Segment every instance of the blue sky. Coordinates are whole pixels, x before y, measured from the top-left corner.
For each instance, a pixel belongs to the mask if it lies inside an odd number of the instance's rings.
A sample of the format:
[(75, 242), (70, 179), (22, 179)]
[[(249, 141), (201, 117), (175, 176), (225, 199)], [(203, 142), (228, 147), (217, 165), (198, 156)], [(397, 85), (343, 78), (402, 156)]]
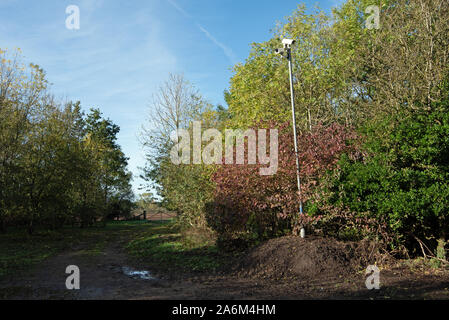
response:
[[(83, 108), (87, 110), (92, 107), (100, 108), (104, 115), (120, 126), (119, 142), (129, 159), (129, 168), (135, 175), (139, 174), (137, 167), (144, 165), (144, 155), (137, 140), (137, 136), (147, 117), (150, 101), (159, 84), (171, 73), (181, 73), (199, 89), (205, 98), (214, 104), (224, 104), (223, 91), (228, 88), (232, 65), (245, 60), (249, 53), (251, 43), (266, 41), (271, 37), (270, 29), (274, 27), (276, 22), (291, 14), (301, 1), (289, 0), (106, 0), (0, 0), (0, 48), (21, 48), (27, 62), (39, 64), (47, 73), (47, 77), (52, 85), (51, 91), (59, 98), (66, 100), (81, 101)], [(68, 30), (65, 25), (66, 9), (70, 5), (77, 5), (80, 10), (80, 30)], [(309, 8), (316, 4), (327, 11), (342, 0), (320, 0), (316, 1), (304, 1)], [(141, 182), (136, 176), (133, 183), (135, 192)]]

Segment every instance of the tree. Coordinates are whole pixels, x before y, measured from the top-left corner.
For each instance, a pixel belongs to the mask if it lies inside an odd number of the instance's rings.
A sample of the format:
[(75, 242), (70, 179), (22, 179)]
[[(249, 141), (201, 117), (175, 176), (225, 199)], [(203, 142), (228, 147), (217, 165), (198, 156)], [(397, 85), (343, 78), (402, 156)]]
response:
[(87, 115), (86, 122), (86, 130), (87, 134), (85, 140), (86, 146), (94, 158), (96, 166), (93, 174), (100, 186), (103, 199), (102, 203), (104, 207), (100, 209), (103, 213), (101, 214), (104, 222), (107, 215), (107, 209), (111, 198), (115, 197), (119, 199), (123, 197), (132, 198), (132, 192), (130, 189), (131, 174), (126, 170), (128, 158), (126, 158), (120, 147), (116, 142), (120, 128), (108, 119), (102, 119), (99, 109), (91, 109), (91, 112)]
[(157, 92), (153, 97), (153, 101), (150, 108), (148, 125), (143, 128), (141, 141), (145, 147), (151, 149), (156, 146), (164, 145), (170, 138), (170, 134), (175, 131), (182, 128), (188, 128), (192, 120), (199, 119), (200, 114), (206, 109), (207, 105), (195, 87), (185, 79), (182, 74), (169, 74), (168, 79), (159, 88)]
[(0, 49), (0, 231), (5, 231), (8, 220), (13, 219), (20, 209), (20, 195), (17, 190), (22, 184), (19, 178), (21, 171), (19, 160), (26, 153), (27, 139), (27, 134), (31, 125), (33, 111), (37, 104), (46, 94), (47, 83), (44, 71), (37, 66), (32, 64), (26, 66), (21, 63), (20, 49), (10, 54), (5, 51)]
[(162, 204), (167, 208), (179, 213), (179, 222), (185, 226), (205, 225), (204, 214), (204, 205), (208, 201), (212, 191), (210, 180), (211, 169), (203, 165), (178, 165), (171, 163), (170, 152), (174, 145), (169, 135), (179, 129), (192, 130), (192, 121), (202, 121), (203, 129), (217, 124), (220, 117), (225, 117), (225, 112), (222, 108), (217, 111), (201, 97), (197, 89), (180, 75), (169, 75), (169, 79), (160, 88), (153, 100), (153, 104), (150, 113), (151, 119), (142, 132), (142, 143), (147, 152), (147, 164), (143, 171), (142, 177), (148, 182), (148, 187), (156, 191), (162, 199)]
[(0, 230), (4, 232), (7, 225), (26, 225), (29, 233), (33, 233), (36, 226), (40, 225), (55, 229), (69, 222), (73, 223), (78, 222), (83, 226), (94, 223), (98, 218), (106, 216), (112, 202), (119, 203), (131, 202), (133, 196), (130, 184), (131, 174), (126, 170), (127, 160), (116, 141), (119, 127), (108, 119), (103, 119), (99, 110), (93, 110), (86, 117), (82, 111), (80, 103), (68, 103), (63, 105), (54, 99), (48, 91), (44, 71), (33, 63), (26, 67), (22, 64), (19, 52), (13, 53), (11, 60), (7, 53), (0, 50)]
[(448, 71), (449, 51), (448, 39), (449, 29), (449, 2), (442, 0), (418, 0), (414, 1), (400, 0), (381, 1), (382, 5), (373, 1), (351, 0), (346, 3), (341, 11), (342, 17), (360, 17), (368, 4), (377, 4), (381, 9), (381, 27), (377, 30), (363, 30), (360, 34), (358, 47), (352, 61), (361, 70), (357, 87), (358, 97), (363, 98), (363, 103), (359, 106), (367, 114), (367, 118), (380, 117), (393, 113), (413, 112), (418, 108), (430, 109), (433, 102), (441, 101), (443, 92), (440, 85)]
[(330, 123), (341, 118), (348, 124), (353, 124), (355, 115), (348, 111), (350, 107), (348, 96), (349, 89), (352, 85), (353, 72), (357, 72), (354, 67), (347, 67), (354, 52), (340, 45), (341, 39), (337, 39), (335, 32), (336, 25), (331, 24), (332, 18), (319, 10), (307, 15), (305, 5), (299, 5), (296, 11), (283, 22), (277, 24), (272, 39), (266, 42), (253, 44), (249, 58), (244, 63), (235, 66), (230, 88), (226, 95), (226, 100), (229, 105), (229, 111), (232, 117), (231, 124), (236, 127), (247, 127), (258, 121), (265, 121), (274, 120), (282, 123), (291, 119), (289, 78), (287, 66), (284, 59), (275, 53), (275, 49), (280, 47), (282, 38), (295, 38), (296, 43), (292, 50), (295, 95), (297, 110), (296, 116), (298, 125), (301, 130), (307, 130), (319, 123)]

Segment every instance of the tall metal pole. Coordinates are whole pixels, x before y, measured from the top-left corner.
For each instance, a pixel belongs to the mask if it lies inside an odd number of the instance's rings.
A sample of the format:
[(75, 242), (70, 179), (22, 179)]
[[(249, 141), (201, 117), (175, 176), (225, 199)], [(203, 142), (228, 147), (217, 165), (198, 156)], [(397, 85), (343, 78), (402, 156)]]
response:
[[(295, 153), (297, 173), (297, 181), (298, 191), (300, 199), (300, 215), (303, 215), (303, 205), (301, 197), (301, 191), (300, 170), (298, 150), (297, 136), (296, 125), (295, 108), (294, 93), (293, 81), (292, 62), (292, 57), (291, 48), (287, 48), (287, 56), (289, 68), (290, 88), (291, 94), (292, 116), (293, 125), (294, 141)], [(301, 237), (305, 237), (305, 232), (303, 228), (301, 230)]]

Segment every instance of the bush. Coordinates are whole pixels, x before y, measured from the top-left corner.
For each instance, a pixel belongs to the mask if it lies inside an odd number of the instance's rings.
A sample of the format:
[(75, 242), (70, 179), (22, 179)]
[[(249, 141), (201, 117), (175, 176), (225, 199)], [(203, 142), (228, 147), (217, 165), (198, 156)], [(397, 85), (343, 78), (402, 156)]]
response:
[(338, 207), (346, 207), (363, 218), (372, 218), (386, 222), (389, 236), (388, 243), (391, 247), (404, 246), (409, 249), (416, 249), (418, 244), (417, 239), (426, 241), (430, 248), (436, 248), (438, 239), (445, 239), (449, 228), (449, 98), (439, 103), (435, 103), (430, 110), (405, 114), (370, 125), (365, 131), (366, 141), (363, 148), (366, 154), (364, 161), (355, 161), (343, 156), (339, 163), (339, 168), (333, 175), (333, 180), (329, 189), (328, 203)]
[[(299, 196), (297, 191), (296, 170), (292, 130), (288, 123), (277, 126), (279, 130), (279, 155), (278, 170), (276, 174), (269, 176), (261, 176), (259, 172), (260, 164), (254, 165), (225, 165), (218, 168), (212, 177), (216, 187), (214, 195), (214, 201), (207, 206), (207, 218), (209, 225), (217, 232), (220, 243), (233, 242), (237, 239), (254, 240), (260, 240), (277, 236), (296, 231), (300, 225), (310, 223), (318, 218), (307, 215), (299, 218)], [(299, 154), (301, 170), (302, 188), (302, 199), (306, 206), (313, 203), (316, 188), (319, 184), (320, 177), (327, 171), (334, 167), (341, 153), (354, 154), (355, 147), (347, 142), (356, 137), (351, 129), (333, 122), (330, 126), (317, 125), (312, 132), (305, 132), (299, 136)], [(271, 124), (272, 129), (277, 124)]]

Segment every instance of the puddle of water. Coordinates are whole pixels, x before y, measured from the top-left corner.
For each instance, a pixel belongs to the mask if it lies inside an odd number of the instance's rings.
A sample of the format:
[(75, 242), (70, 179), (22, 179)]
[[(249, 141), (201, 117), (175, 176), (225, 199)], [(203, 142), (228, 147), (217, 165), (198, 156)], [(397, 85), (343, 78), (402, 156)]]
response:
[(145, 270), (141, 271), (133, 270), (132, 268), (126, 267), (122, 267), (122, 270), (124, 274), (130, 277), (135, 279), (135, 278), (147, 280), (151, 280), (156, 279), (155, 277), (151, 276), (150, 272)]

